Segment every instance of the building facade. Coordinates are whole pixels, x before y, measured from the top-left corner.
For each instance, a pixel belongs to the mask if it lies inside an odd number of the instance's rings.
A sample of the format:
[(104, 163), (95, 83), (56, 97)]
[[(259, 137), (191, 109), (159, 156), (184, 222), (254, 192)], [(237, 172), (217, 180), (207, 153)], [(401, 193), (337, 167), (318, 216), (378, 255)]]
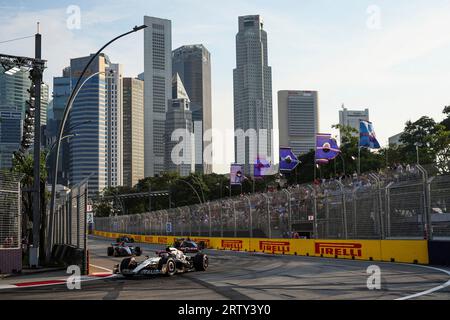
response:
[(168, 109), (168, 102), (171, 97), (172, 64), (171, 57), (172, 50), (171, 37), (171, 21), (169, 20), (145, 16), (144, 23), (147, 27), (144, 31), (144, 132), (145, 176), (152, 176), (162, 173), (165, 169), (165, 132), (166, 113)]
[[(369, 121), (369, 109), (359, 110), (349, 110), (343, 106), (342, 105), (342, 110), (339, 111), (339, 124), (342, 126), (348, 126), (353, 128), (357, 130), (358, 133), (353, 133), (353, 136), (357, 137), (359, 136), (360, 120)], [(342, 133), (341, 136), (341, 143), (342, 141)]]
[(204, 141), (205, 133), (212, 128), (212, 107), (211, 84), (211, 54), (202, 44), (196, 45), (185, 45), (173, 51), (172, 56), (172, 74), (178, 74), (190, 99), (190, 109), (192, 113), (192, 121), (197, 124), (193, 126), (194, 132), (196, 127), (200, 128), (200, 134), (195, 132), (195, 171), (198, 173), (208, 174), (212, 173), (212, 156), (210, 153), (205, 160), (204, 155), (205, 151), (211, 150), (211, 140)]
[(263, 23), (262, 19), (259, 15), (239, 16), (239, 30), (236, 36), (236, 67), (233, 72), (234, 94), (234, 124), (235, 132), (240, 129), (245, 133), (250, 129), (255, 130), (257, 135), (257, 142), (242, 143), (242, 139), (235, 138), (235, 161), (244, 165), (244, 172), (250, 173), (257, 156), (263, 157), (269, 160), (273, 160), (272, 139), (273, 120), (272, 115), (272, 73), (271, 68), (268, 64), (267, 34), (263, 27)]
[[(167, 140), (166, 145), (166, 170), (170, 172), (176, 172), (181, 176), (187, 176), (195, 170), (195, 161), (193, 134), (192, 112), (190, 109), (190, 99), (182, 82), (180, 77), (177, 72), (173, 77), (172, 82), (172, 91), (173, 99), (169, 100), (169, 107), (166, 119), (166, 136)], [(177, 145), (183, 147), (177, 149)]]
[(279, 132), (279, 143), (280, 147), (291, 147), (295, 155), (307, 153), (311, 150), (315, 150), (316, 139), (316, 135), (319, 131), (318, 95), (317, 91), (304, 91), (284, 90), (278, 92), (278, 110)]
[(106, 68), (106, 84), (107, 106), (107, 122), (108, 144), (107, 148), (108, 152), (108, 163), (107, 172), (108, 174), (107, 187), (115, 187), (123, 185), (123, 100), (122, 98), (123, 84), (122, 65), (111, 63)]
[[(70, 148), (69, 164), (70, 168), (70, 185), (76, 185), (89, 176), (89, 193), (93, 195), (104, 190), (107, 186), (108, 154), (108, 132), (107, 123), (108, 119), (107, 108), (106, 74), (107, 68), (110, 64), (109, 59), (106, 55), (100, 54), (92, 63), (87, 71), (86, 78), (94, 73), (101, 72), (86, 82), (74, 101), (72, 109), (69, 116), (71, 129), (76, 127), (77, 136), (70, 138), (69, 148)], [(85, 66), (89, 62), (90, 56), (71, 59), (71, 87), (75, 86), (77, 80)]]
[[(3, 128), (1, 132), (0, 141), (0, 168), (10, 168), (12, 165), (13, 152), (19, 149), (22, 138), (23, 128), (19, 131), (12, 128), (19, 125), (18, 114), (21, 114), (20, 123), (22, 127), (25, 116), (25, 112), (27, 108), (27, 102), (30, 98), (29, 90), (31, 86), (31, 82), (28, 70), (19, 69), (11, 74), (6, 73), (4, 68), (0, 65), (0, 112), (2, 112), (2, 117), (0, 120), (4, 122)], [(41, 110), (40, 114), (41, 122), (41, 126), (45, 126), (47, 121), (48, 93), (48, 85), (43, 83), (41, 87)], [(33, 148), (32, 145), (28, 152), (32, 152)], [(46, 141), (42, 141), (43, 146)], [(6, 129), (11, 127), (11, 130)]]
[[(51, 117), (48, 118), (47, 127), (47, 145), (49, 148), (55, 143), (66, 105), (72, 89), (71, 74), (70, 67), (65, 67), (62, 72), (62, 76), (53, 78), (53, 95)], [(64, 139), (61, 143), (58, 165), (58, 177), (57, 184), (68, 185), (70, 169), (69, 162), (69, 147), (68, 140)], [(55, 154), (53, 151), (47, 162), (49, 177), (49, 182), (52, 181), (52, 170), (55, 159)], [(70, 127), (70, 120), (68, 120), (65, 126), (66, 128), (64, 133), (72, 134)], [(73, 133), (77, 133), (75, 128)]]
[(139, 180), (144, 178), (144, 81), (133, 78), (123, 78), (123, 186), (132, 187), (137, 184)]

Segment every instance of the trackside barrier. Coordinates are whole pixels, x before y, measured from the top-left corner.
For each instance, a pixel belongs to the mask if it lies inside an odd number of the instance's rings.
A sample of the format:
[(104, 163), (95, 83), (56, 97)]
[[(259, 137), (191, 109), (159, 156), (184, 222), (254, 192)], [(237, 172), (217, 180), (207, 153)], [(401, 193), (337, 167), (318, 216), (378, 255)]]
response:
[[(206, 248), (210, 248), (220, 250), (228, 250), (265, 253), (269, 254), (294, 255), (358, 260), (379, 261), (424, 264), (429, 264), (427, 240), (336, 240), (304, 239), (279, 239), (257, 238), (227, 238), (205, 237), (189, 237), (195, 241), (204, 243)], [(173, 236), (151, 236), (94, 231), (94, 235), (114, 239), (120, 236), (127, 236), (132, 238), (137, 242), (166, 245), (173, 244), (177, 237)]]

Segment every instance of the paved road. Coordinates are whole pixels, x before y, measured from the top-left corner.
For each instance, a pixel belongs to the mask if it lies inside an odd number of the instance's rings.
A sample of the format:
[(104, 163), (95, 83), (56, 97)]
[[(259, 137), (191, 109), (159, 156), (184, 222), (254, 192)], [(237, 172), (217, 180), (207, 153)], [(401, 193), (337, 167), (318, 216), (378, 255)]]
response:
[[(149, 278), (124, 279), (120, 277), (89, 282), (82, 282), (82, 290), (68, 290), (65, 285), (7, 290), (0, 290), (0, 299), (180, 299), (196, 300), (215, 299), (237, 299), (241, 300), (262, 299), (312, 299), (395, 299), (409, 296), (432, 289), (449, 281), (450, 276), (441, 271), (414, 265), (368, 262), (308, 257), (255, 254), (224, 251), (207, 250), (210, 260), (210, 268), (204, 272), (195, 272), (168, 277), (157, 276)], [(110, 241), (98, 238), (89, 239), (91, 272), (105, 272), (122, 259), (106, 257), (106, 248)], [(368, 276), (366, 272), (367, 267), (374, 264), (381, 268), (381, 290), (368, 290), (366, 284)], [(413, 299), (435, 299), (450, 300), (450, 285), (438, 291), (416, 297)], [(141, 244), (145, 255), (163, 246)]]

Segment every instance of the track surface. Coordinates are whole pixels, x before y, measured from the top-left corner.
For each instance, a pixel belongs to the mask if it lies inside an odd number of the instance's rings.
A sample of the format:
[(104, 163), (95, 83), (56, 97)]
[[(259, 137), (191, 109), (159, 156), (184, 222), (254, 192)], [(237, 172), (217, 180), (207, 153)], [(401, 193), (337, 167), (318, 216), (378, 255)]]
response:
[[(442, 285), (450, 280), (450, 276), (441, 271), (413, 265), (306, 257), (270, 255), (207, 250), (210, 260), (210, 265), (207, 271), (182, 274), (171, 277), (156, 276), (145, 278), (124, 279), (120, 276), (114, 278), (82, 283), (81, 290), (68, 290), (65, 285), (59, 285), (43, 287), (0, 290), (0, 299), (156, 299), (170, 300), (175, 299), (201, 300), (220, 299), (244, 300), (259, 299), (313, 299), (396, 299), (413, 295)], [(107, 257), (106, 249), (111, 241), (99, 238), (89, 238), (91, 272), (106, 272), (123, 259)], [(381, 290), (368, 290), (366, 284), (368, 278), (367, 267), (375, 264), (381, 268)], [(450, 300), (450, 285), (437, 291), (416, 297), (413, 299), (435, 299)], [(141, 244), (144, 254), (150, 254), (164, 246)]]

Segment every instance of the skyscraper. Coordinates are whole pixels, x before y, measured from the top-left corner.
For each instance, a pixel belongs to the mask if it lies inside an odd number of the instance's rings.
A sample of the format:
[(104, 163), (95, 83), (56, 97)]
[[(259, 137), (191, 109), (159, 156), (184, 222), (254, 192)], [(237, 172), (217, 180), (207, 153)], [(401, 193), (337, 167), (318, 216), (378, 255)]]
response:
[(166, 113), (168, 109), (168, 102), (171, 97), (171, 86), (172, 70), (171, 53), (172, 49), (171, 38), (171, 21), (169, 20), (144, 16), (144, 24), (148, 26), (144, 31), (144, 139), (145, 169), (145, 176), (152, 176), (159, 174), (165, 170), (165, 129)]
[[(369, 121), (369, 109), (359, 110), (349, 110), (342, 105), (342, 110), (339, 111), (339, 124), (342, 126), (348, 126), (353, 128), (358, 132), (356, 132), (351, 135), (355, 136), (359, 136), (360, 120)], [(342, 133), (341, 135), (341, 143), (342, 141)]]
[[(62, 72), (62, 76), (53, 78), (53, 92), (52, 113), (52, 117), (48, 119), (47, 128), (48, 140), (47, 142), (49, 146), (53, 144), (56, 141), (59, 128), (60, 127), (66, 105), (72, 89), (71, 76), (71, 72), (70, 67), (65, 67)], [(58, 163), (58, 178), (57, 183), (68, 185), (70, 168), (69, 163), (69, 147), (68, 140), (64, 139), (61, 143), (60, 157)], [(47, 161), (49, 177), (49, 182), (54, 178), (49, 175), (53, 174), (51, 168), (52, 168), (55, 160), (55, 154), (53, 151)], [(70, 120), (66, 122), (64, 133), (73, 134), (70, 131)]]
[(174, 75), (178, 74), (190, 99), (190, 109), (192, 113), (192, 120), (200, 124), (196, 126), (201, 128), (201, 134), (196, 134), (195, 149), (195, 172), (207, 174), (212, 173), (212, 166), (211, 159), (204, 159), (204, 152), (206, 148), (210, 149), (211, 141), (203, 141), (204, 133), (212, 128), (212, 113), (211, 90), (211, 57), (209, 52), (202, 44), (197, 45), (185, 45), (173, 51), (172, 56), (172, 71)]
[(295, 155), (303, 154), (315, 149), (316, 135), (319, 130), (318, 101), (318, 96), (317, 91), (299, 91), (283, 90), (278, 92), (278, 110), (279, 132), (279, 145), (285, 147), (291, 147)]
[[(194, 163), (194, 153), (192, 139), (193, 128), (192, 123), (192, 113), (190, 109), (190, 99), (177, 72), (173, 77), (172, 82), (172, 89), (173, 99), (169, 100), (169, 107), (166, 119), (166, 167), (167, 171), (176, 171), (181, 176), (186, 176), (195, 170)], [(172, 141), (172, 133), (182, 133), (174, 136), (177, 140), (181, 137), (182, 141), (180, 140)], [(181, 143), (183, 146), (182, 150), (178, 150), (175, 146)]]
[(235, 131), (241, 129), (244, 133), (248, 133), (247, 130), (252, 129), (256, 131), (257, 141), (245, 143), (246, 139), (235, 138), (235, 161), (244, 165), (244, 169), (246, 173), (250, 173), (253, 164), (257, 156), (259, 156), (270, 159), (273, 155), (272, 148), (272, 131), (273, 127), (272, 112), (272, 97), (271, 68), (268, 64), (267, 34), (263, 27), (263, 21), (259, 15), (239, 16), (239, 30), (236, 36), (236, 67), (233, 72), (234, 86), (234, 125)]
[[(108, 139), (107, 122), (108, 118), (107, 107), (106, 74), (107, 68), (110, 64), (109, 59), (105, 54), (100, 54), (93, 62), (87, 71), (86, 77), (97, 72), (103, 72), (89, 79), (80, 91), (73, 104), (69, 119), (71, 128), (77, 127), (76, 130), (77, 136), (70, 138), (70, 184), (75, 185), (92, 174), (89, 180), (89, 192), (91, 195), (102, 191), (107, 186), (108, 154)], [(71, 59), (71, 87), (75, 86), (77, 80), (83, 69), (90, 59), (90, 55), (85, 57)]]
[(144, 178), (144, 81), (133, 78), (123, 78), (123, 186), (133, 187), (139, 180)]
[[(10, 168), (12, 164), (12, 160), (13, 152), (19, 149), (22, 138), (23, 128), (19, 131), (12, 128), (19, 124), (18, 114), (21, 114), (20, 124), (22, 125), (25, 118), (25, 112), (27, 108), (26, 101), (30, 100), (30, 95), (28, 91), (31, 86), (31, 82), (28, 70), (19, 70), (12, 74), (7, 74), (2, 66), (0, 66), (0, 110), (2, 113), (2, 118), (0, 121), (4, 121), (3, 129), (1, 130), (0, 143), (0, 168)], [(43, 83), (41, 87), (41, 126), (46, 126), (48, 99), (48, 85)], [(32, 147), (28, 150), (32, 153)]]
[(115, 187), (123, 185), (123, 105), (122, 92), (123, 88), (122, 65), (110, 63), (106, 70), (106, 81), (107, 103), (107, 121), (108, 143), (108, 169), (107, 167), (108, 176), (107, 187)]

